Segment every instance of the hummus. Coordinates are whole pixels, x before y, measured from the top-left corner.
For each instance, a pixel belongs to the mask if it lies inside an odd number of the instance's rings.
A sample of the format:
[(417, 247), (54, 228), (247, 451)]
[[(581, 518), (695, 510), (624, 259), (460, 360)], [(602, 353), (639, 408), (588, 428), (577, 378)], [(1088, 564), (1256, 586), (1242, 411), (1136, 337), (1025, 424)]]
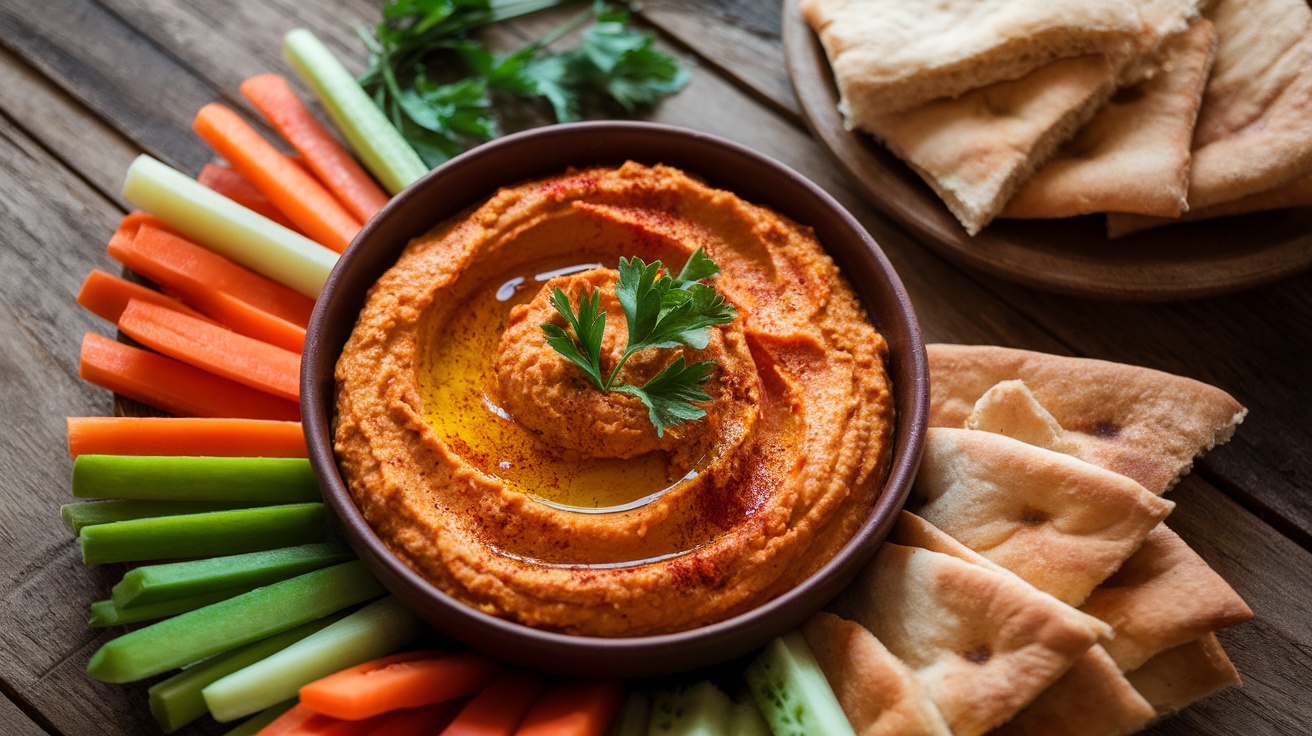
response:
[[(676, 632), (732, 617), (789, 590), (829, 560), (864, 521), (880, 490), (890, 455), (893, 407), (885, 365), (887, 346), (809, 229), (669, 167), (627, 164), (617, 169), (588, 169), (511, 187), (410, 243), (399, 260), (374, 286), (336, 368), (335, 447), (343, 477), (366, 520), (399, 558), (448, 594), (480, 610), (534, 627), (583, 635), (634, 636)], [(625, 320), (614, 294), (618, 258), (658, 259), (675, 272), (699, 246), (724, 270), (711, 282), (739, 311), (733, 323), (713, 327), (706, 349), (644, 350), (625, 362), (619, 380), (639, 385), (679, 357), (718, 364), (706, 385), (705, 419), (668, 428), (659, 437), (637, 397), (595, 389), (579, 369), (545, 343), (542, 323), (566, 324), (549, 303), (550, 289), (561, 288), (576, 305), (580, 295), (599, 289), (607, 321), (601, 366), (609, 372), (625, 347)]]

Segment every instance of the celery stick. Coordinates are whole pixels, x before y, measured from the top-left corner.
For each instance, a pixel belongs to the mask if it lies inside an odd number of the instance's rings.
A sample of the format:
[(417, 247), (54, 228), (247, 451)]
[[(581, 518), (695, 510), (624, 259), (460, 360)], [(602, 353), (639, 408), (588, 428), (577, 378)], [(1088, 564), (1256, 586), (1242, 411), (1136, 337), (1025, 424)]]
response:
[(745, 675), (757, 705), (776, 736), (806, 736), (810, 734), (825, 734), (833, 736), (854, 736), (854, 732), (816, 660), (801, 634), (794, 630), (771, 642), (747, 668)]
[(227, 675), (244, 668), (269, 656), (341, 619), (345, 614), (336, 613), (285, 632), (212, 657), (152, 686), (148, 692), (150, 710), (163, 730), (169, 734), (208, 712), (201, 691), (207, 685)]
[(213, 683), (202, 690), (205, 700), (214, 718), (222, 722), (238, 718), (296, 694), (301, 686), (338, 671), (391, 653), (415, 639), (424, 627), (423, 623), (394, 597), (389, 596), (373, 603), (315, 634), (263, 660)]
[(210, 512), (248, 507), (254, 504), (238, 502), (107, 500), (66, 504), (61, 507), (61, 516), (65, 524), (75, 535), (84, 527), (93, 525), (125, 520)]
[(299, 75), (312, 89), (333, 122), (365, 166), (391, 194), (396, 194), (428, 172), (428, 167), (334, 55), (312, 32), (306, 29), (295, 29), (284, 34), (284, 55)]
[(121, 521), (84, 527), (78, 535), (84, 562), (90, 564), (229, 555), (323, 541), (325, 534), (323, 503), (305, 503)]
[(130, 203), (155, 215), (194, 241), (246, 267), (312, 298), (316, 298), (337, 259), (337, 254), (325, 247), (246, 208), (144, 153), (132, 163), (128, 170), (122, 194)]
[[(136, 681), (274, 635), (383, 594), (383, 588), (359, 560), (318, 570), (245, 593), (200, 609), (182, 614), (129, 633), (105, 643), (90, 659), (87, 672), (98, 680), (117, 683)], [(264, 704), (271, 705), (284, 696)]]
[(302, 458), (222, 458), (174, 456), (170, 457), (152, 457), (148, 455), (78, 455), (73, 462), (73, 495), (83, 499), (127, 499), (145, 501), (246, 501), (250, 504), (297, 504), (301, 502), (324, 500), (309, 460)]
[(128, 608), (240, 587), (250, 589), (293, 577), (317, 569), (353, 559), (354, 555), (340, 544), (319, 543), (250, 553), (139, 567), (128, 572), (111, 591), (112, 600), (119, 608)]
[(72, 486), (75, 497), (150, 500), (245, 502), (249, 505), (321, 501), (322, 496), (309, 461), (303, 458), (268, 458), (169, 456), (132, 456), (83, 454), (74, 460)]
[(268, 708), (227, 732), (222, 736), (255, 736), (267, 726), (296, 704), (297, 699), (290, 699)]
[(90, 607), (91, 616), (88, 627), (107, 627), (162, 618), (197, 609), (235, 596), (248, 591), (251, 587), (209, 591), (205, 593), (168, 600), (127, 608), (119, 607), (112, 599), (93, 602)]

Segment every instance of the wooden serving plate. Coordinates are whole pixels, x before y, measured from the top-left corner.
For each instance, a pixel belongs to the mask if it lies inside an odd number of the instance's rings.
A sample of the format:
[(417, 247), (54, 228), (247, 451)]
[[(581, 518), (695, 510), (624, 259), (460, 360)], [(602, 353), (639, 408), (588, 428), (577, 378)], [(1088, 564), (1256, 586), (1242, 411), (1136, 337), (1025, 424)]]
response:
[(919, 176), (867, 134), (845, 130), (837, 106), (839, 98), (824, 49), (799, 12), (799, 0), (785, 0), (782, 23), (787, 70), (811, 131), (869, 201), (907, 228), (924, 244), (954, 261), (1021, 284), (1076, 296), (1123, 301), (1161, 301), (1203, 297), (1236, 291), (1276, 280), (1312, 266), (1312, 209), (1286, 210), (1167, 226), (1114, 240), (1107, 239), (1102, 215), (1052, 220), (998, 220), (972, 238)]

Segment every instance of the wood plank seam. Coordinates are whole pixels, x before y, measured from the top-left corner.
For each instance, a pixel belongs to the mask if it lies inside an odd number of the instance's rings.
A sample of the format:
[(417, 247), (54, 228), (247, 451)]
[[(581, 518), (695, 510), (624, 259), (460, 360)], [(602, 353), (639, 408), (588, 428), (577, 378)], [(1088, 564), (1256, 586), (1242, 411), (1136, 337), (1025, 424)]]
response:
[(9, 683), (0, 678), (0, 694), (2, 694), (28, 718), (45, 732), (54, 736), (59, 736), (59, 732), (34, 704), (13, 689)]

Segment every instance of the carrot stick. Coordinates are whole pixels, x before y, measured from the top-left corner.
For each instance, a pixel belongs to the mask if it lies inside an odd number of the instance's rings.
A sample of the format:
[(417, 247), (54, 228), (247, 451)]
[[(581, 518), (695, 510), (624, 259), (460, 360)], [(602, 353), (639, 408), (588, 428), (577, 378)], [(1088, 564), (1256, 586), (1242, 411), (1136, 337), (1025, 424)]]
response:
[(428, 706), (391, 712), (381, 717), (386, 719), (382, 726), (371, 732), (368, 736), (434, 736), (440, 733), (440, 729), (450, 722), (456, 710), (457, 701), (449, 701)]
[(156, 456), (254, 457), (303, 458), (309, 456), (300, 422), (226, 418), (95, 417), (67, 417), (69, 452), (71, 457), (87, 454)]
[(618, 681), (572, 681), (562, 683), (548, 690), (537, 702), (529, 712), (520, 728), (515, 732), (516, 736), (602, 736), (621, 707), (624, 696), (624, 687)]
[(217, 103), (210, 103), (202, 108), (195, 118), (193, 128), (208, 144), (248, 180), (309, 237), (339, 253), (345, 250), (361, 227), (361, 223), (320, 183), (291, 161), (230, 109)]
[(241, 91), (268, 121), (272, 127), (298, 151), (309, 168), (357, 219), (367, 221), (388, 202), (388, 197), (367, 172), (318, 120), (296, 94), (286, 79), (278, 74), (264, 74), (245, 80), (240, 86)]
[(126, 345), (89, 332), (83, 341), (78, 375), (89, 382), (175, 415), (205, 417), (226, 417), (298, 421), (300, 416), (298, 405), (151, 352)]
[(126, 215), (120, 222), (109, 242), (109, 248), (111, 252), (116, 248), (121, 248), (131, 243), (135, 238), (141, 227), (148, 225), (177, 235), (177, 231), (162, 220), (148, 213), (141, 211), (135, 211)]
[(142, 223), (131, 241), (111, 240), (108, 253), (129, 268), (180, 296), (203, 310), (202, 303), (212, 299), (208, 295), (215, 291), (225, 292), (269, 314), (302, 327), (307, 325), (315, 302), (307, 297), (243, 267), (189, 240), (148, 223)]
[(219, 291), (208, 291), (197, 295), (197, 306), (220, 323), (237, 333), (265, 342), (298, 354), (302, 353), (307, 330), (301, 326), (267, 313), (229, 294)]
[(178, 300), (142, 285), (114, 276), (96, 268), (88, 274), (76, 298), (78, 303), (96, 315), (115, 324), (130, 299), (145, 301), (200, 319), (211, 321), (203, 315), (187, 306)]
[(211, 163), (206, 163), (196, 178), (198, 182), (257, 213), (293, 230), (300, 231), (286, 216), (274, 206), (270, 200), (239, 173), (227, 166)]
[(301, 702), (319, 713), (349, 720), (362, 719), (393, 710), (423, 706), (465, 696), (479, 691), (493, 678), (501, 666), (496, 660), (471, 652), (450, 655), (433, 651), (420, 651), (389, 656), (347, 669), (303, 686), (300, 691)]
[(390, 714), (366, 720), (351, 721), (332, 718), (316, 713), (302, 704), (298, 704), (258, 732), (256, 736), (368, 736), (390, 719)]
[(510, 669), (503, 672), (466, 704), (454, 721), (442, 732), (440, 736), (512, 736), (532, 706), (548, 685), (545, 678), (537, 674), (517, 669)]
[(123, 333), (146, 346), (183, 362), (256, 389), (293, 401), (299, 401), (300, 355), (231, 331), (224, 328), (146, 302), (131, 300), (119, 319), (118, 326)]

